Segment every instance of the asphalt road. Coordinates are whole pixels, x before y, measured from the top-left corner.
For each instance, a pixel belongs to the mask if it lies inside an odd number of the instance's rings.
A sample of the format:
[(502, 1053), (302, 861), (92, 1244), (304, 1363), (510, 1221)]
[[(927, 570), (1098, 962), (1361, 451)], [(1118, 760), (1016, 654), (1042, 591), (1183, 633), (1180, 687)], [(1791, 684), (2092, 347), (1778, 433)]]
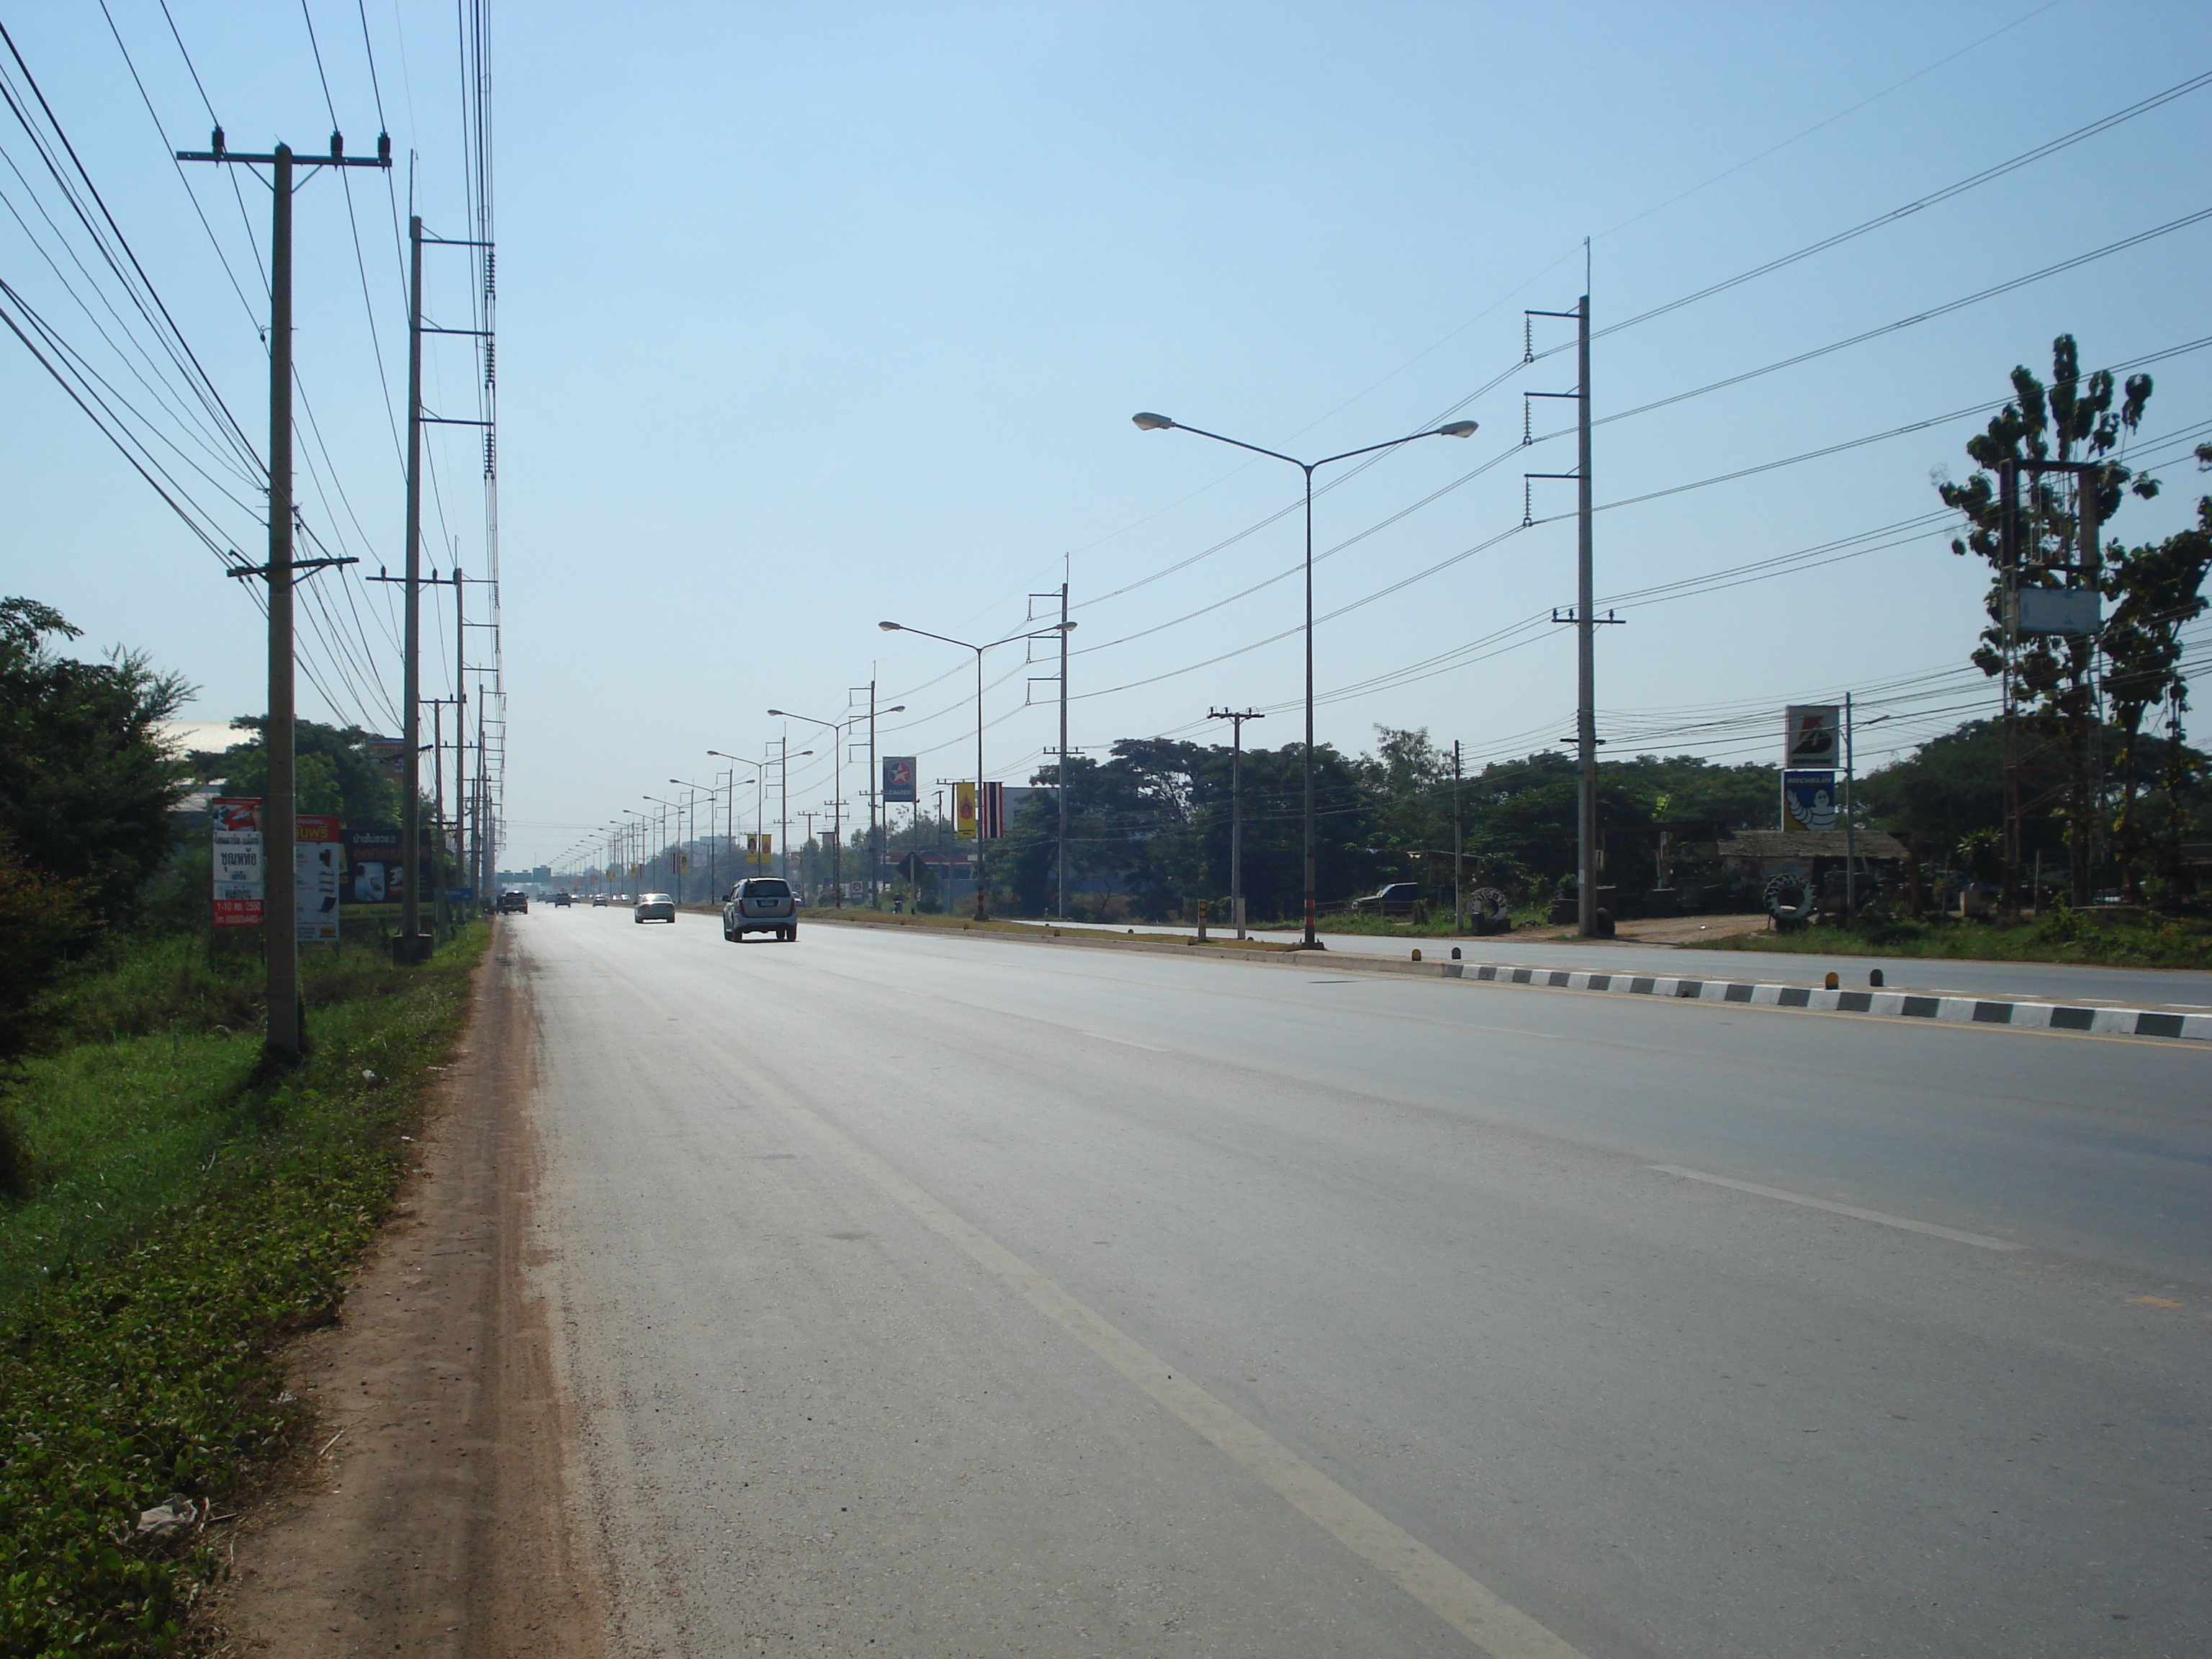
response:
[(708, 917), (641, 927), (624, 911), (575, 909), (503, 920), (501, 948), (532, 988), (541, 1170), (538, 1283), (562, 1330), (585, 1503), (616, 1565), (618, 1637), (627, 1651), (707, 1655), (1336, 1656), (2197, 1656), (2212, 1649), (2212, 1057), (2186, 1046), (1363, 976), (817, 927), (795, 945), (725, 943)]

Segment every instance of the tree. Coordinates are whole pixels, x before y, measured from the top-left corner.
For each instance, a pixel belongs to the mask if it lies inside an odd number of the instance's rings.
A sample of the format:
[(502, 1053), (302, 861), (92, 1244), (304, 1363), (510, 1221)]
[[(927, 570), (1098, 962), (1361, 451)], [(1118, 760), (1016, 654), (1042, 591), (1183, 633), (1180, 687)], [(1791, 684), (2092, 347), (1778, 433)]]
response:
[(155, 671), (144, 653), (118, 649), (103, 663), (84, 663), (60, 656), (49, 641), (78, 638), (81, 633), (51, 608), (27, 598), (0, 599), (0, 838), (31, 870), (68, 885), (90, 919), (111, 925), (130, 918), (140, 892), (172, 850), (175, 836), (168, 817), (190, 786), (190, 767), (172, 751), (160, 728), (192, 696), (192, 688), (177, 675)]
[[(1990, 677), (2010, 672), (2008, 718), (2072, 761), (2063, 793), (2075, 903), (2087, 903), (2091, 848), (2099, 827), (2097, 780), (2087, 761), (2096, 729), (2095, 639), (2088, 635), (2012, 636), (2005, 623), (2002, 602), (2008, 589), (2067, 586), (2064, 566), (2080, 563), (2085, 503), (2100, 527), (2109, 523), (2129, 491), (2146, 499), (2156, 494), (2157, 483), (2106, 458), (2140, 422), (2154, 387), (2148, 374), (2134, 374), (2119, 388), (2108, 370), (2081, 375), (2075, 337), (2062, 334), (2053, 342), (2051, 380), (2046, 385), (2023, 365), (2011, 372), (2014, 397), (1965, 447), (1979, 469), (1964, 483), (1938, 483), (1942, 501), (1966, 516), (1969, 532), (1951, 544), (1954, 556), (1979, 556), (1992, 568), (1993, 580), (1985, 603), (1990, 619), (1972, 659)], [(2070, 494), (2043, 475), (2031, 477), (2022, 493), (2017, 568), (2008, 568), (1998, 471), (2008, 463), (2078, 460), (2095, 466)]]
[[(2167, 749), (2179, 751), (2180, 716), (2187, 705), (2180, 629), (2203, 614), (2208, 605), (2201, 591), (2212, 560), (2212, 495), (2199, 499), (2197, 526), (2159, 543), (2120, 551), (2107, 570), (2102, 591), (2112, 605), (2100, 640), (2106, 665), (2104, 682), (2110, 718), (2120, 732), (2120, 752), (2115, 771), (2121, 798), (2112, 829), (2112, 852), (2121, 871), (2124, 894), (2130, 902), (2141, 902), (2143, 866), (2151, 846), (2137, 810), (2142, 722), (2149, 711), (2163, 702), (2168, 706)], [(2179, 875), (2179, 846), (2183, 816), (2170, 809), (2161, 827), (2169, 880)], [(2178, 800), (2178, 754), (2168, 755), (2169, 803)], [(2199, 447), (2200, 465), (2212, 465), (2212, 445)]]
[[(337, 815), (349, 830), (396, 832), (400, 827), (400, 787), (392, 769), (368, 746), (386, 740), (357, 727), (335, 727), (307, 720), (297, 720), (295, 735), (296, 811)], [(265, 717), (245, 714), (232, 720), (232, 728), (252, 735), (219, 754), (198, 753), (194, 760), (222, 780), (227, 793), (241, 796), (262, 796), (266, 790), (267, 756), (263, 739)]]

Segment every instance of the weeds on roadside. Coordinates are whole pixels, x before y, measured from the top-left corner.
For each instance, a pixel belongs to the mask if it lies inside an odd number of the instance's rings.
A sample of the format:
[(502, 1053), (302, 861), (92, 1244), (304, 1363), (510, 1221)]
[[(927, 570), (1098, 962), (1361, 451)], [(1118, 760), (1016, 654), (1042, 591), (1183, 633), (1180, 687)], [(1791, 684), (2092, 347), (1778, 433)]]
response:
[(134, 1533), (138, 1514), (173, 1492), (200, 1499), (218, 1496), (281, 1447), (297, 1420), (276, 1367), (276, 1346), (288, 1333), (329, 1316), (406, 1166), (400, 1139), (419, 1120), (428, 1065), (448, 1054), (465, 1012), (467, 979), (484, 934), (475, 929), (422, 969), (396, 970), (366, 950), (313, 960), (307, 976), (314, 1045), (302, 1065), (264, 1085), (252, 1082), (261, 1041), (236, 979), (193, 962), (197, 941), (151, 942), (129, 959), (88, 969), (59, 990), (46, 1050), (16, 1066), (3, 1091), (28, 1155), (27, 1194), (0, 1204), (0, 1654), (133, 1658), (176, 1652), (191, 1595), (213, 1571), (213, 1558), (191, 1543), (146, 1543)]

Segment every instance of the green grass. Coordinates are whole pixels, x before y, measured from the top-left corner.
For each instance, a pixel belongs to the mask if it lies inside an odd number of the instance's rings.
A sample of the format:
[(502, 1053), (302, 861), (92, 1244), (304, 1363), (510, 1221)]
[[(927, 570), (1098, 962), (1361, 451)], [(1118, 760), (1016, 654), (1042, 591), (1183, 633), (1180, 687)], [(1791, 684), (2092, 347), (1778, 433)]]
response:
[(467, 977), (487, 933), (479, 927), (445, 948), (426, 969), (398, 970), (363, 947), (309, 953), (305, 976), (312, 1049), (304, 1065), (272, 1080), (255, 1081), (260, 1048), (251, 963), (212, 969), (198, 939), (157, 940), (78, 973), (47, 1000), (52, 1042), (12, 1073), (0, 1096), (27, 1158), (27, 1190), (0, 1206), (0, 1654), (130, 1658), (175, 1652), (191, 1593), (215, 1571), (212, 1555), (193, 1546), (140, 1544), (132, 1533), (137, 1514), (172, 1492), (220, 1500), (286, 1446), (299, 1410), (283, 1393), (277, 1346), (288, 1333), (328, 1317), (406, 1166), (400, 1137), (418, 1124), (429, 1066), (449, 1054), (465, 1014)]
[(1699, 948), (1783, 954), (1859, 955), (1911, 958), (1995, 960), (2169, 969), (2212, 969), (2212, 930), (2201, 921), (2176, 919), (2104, 918), (2091, 913), (2061, 909), (2033, 921), (2010, 924), (1958, 918), (1869, 918), (1847, 925), (1821, 926), (1796, 932), (1741, 933), (1700, 943)]

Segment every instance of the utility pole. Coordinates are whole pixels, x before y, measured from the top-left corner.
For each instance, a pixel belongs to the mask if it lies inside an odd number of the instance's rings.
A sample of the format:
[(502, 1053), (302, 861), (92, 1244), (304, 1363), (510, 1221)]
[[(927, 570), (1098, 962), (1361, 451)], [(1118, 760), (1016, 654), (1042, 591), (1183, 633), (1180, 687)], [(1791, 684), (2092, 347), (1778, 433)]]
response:
[(1455, 739), (1453, 761), (1453, 843), (1454, 933), (1463, 932), (1465, 927), (1463, 890), (1462, 769), (1462, 743)]
[[(1068, 720), (1069, 695), (1068, 661), (1070, 653), (1069, 586), (1064, 555), (1064, 580), (1060, 591), (1059, 668), (1058, 834), (1056, 854), (1057, 919), (1064, 922), (1068, 919), (1067, 899), (1067, 852), (1070, 816)], [(1243, 917), (1240, 907), (1237, 921), (1242, 935)]]
[[(1585, 939), (1597, 936), (1597, 772), (1595, 705), (1595, 627), (1618, 623), (1612, 615), (1601, 620), (1594, 616), (1592, 432), (1590, 360), (1590, 300), (1587, 290), (1572, 313), (1529, 311), (1526, 315), (1573, 319), (1577, 323), (1577, 386), (1571, 393), (1527, 392), (1524, 397), (1572, 398), (1577, 404), (1577, 462), (1574, 473), (1531, 473), (1528, 478), (1572, 478), (1577, 482), (1577, 602), (1571, 619), (1577, 628), (1577, 714), (1574, 743), (1577, 763), (1577, 933)], [(1569, 620), (1553, 612), (1553, 622)], [(1524, 510), (1524, 524), (1532, 522)]]
[[(268, 709), (264, 733), (268, 778), (263, 811), (264, 936), (266, 976), (266, 1043), (271, 1055), (285, 1064), (296, 1060), (303, 1050), (296, 914), (296, 799), (294, 629), (294, 522), (292, 392), (294, 150), (282, 143), (266, 155), (228, 152), (222, 127), (216, 127), (208, 152), (176, 152), (175, 160), (270, 167), (272, 203), (270, 260), (269, 507), (266, 580), (269, 607)], [(342, 135), (331, 133), (329, 155), (309, 160), (308, 174), (321, 167), (391, 167), (389, 135), (380, 135), (376, 158), (346, 158)], [(335, 561), (313, 561), (315, 568)]]
[(1241, 868), (1242, 832), (1241, 739), (1242, 726), (1247, 720), (1266, 718), (1261, 712), (1210, 709), (1208, 718), (1232, 722), (1232, 821), (1231, 857), (1231, 879), (1232, 916), (1237, 939), (1245, 939), (1247, 919)]

